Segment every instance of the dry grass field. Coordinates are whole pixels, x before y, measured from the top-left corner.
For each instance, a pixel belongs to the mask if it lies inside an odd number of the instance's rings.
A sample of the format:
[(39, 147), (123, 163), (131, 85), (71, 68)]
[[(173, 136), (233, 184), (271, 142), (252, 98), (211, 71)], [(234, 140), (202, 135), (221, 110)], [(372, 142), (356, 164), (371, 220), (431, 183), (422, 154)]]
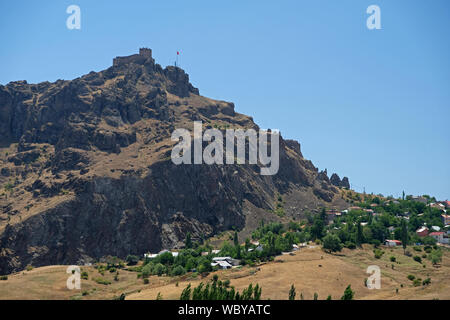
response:
[[(314, 293), (318, 294), (319, 300), (331, 295), (333, 299), (340, 299), (346, 287), (350, 284), (355, 292), (355, 299), (450, 299), (450, 250), (444, 250), (443, 260), (439, 267), (433, 267), (427, 258), (421, 264), (404, 255), (401, 248), (384, 248), (385, 254), (379, 259), (375, 259), (371, 246), (353, 250), (344, 249), (340, 254), (327, 254), (318, 247), (312, 248), (304, 248), (292, 255), (281, 255), (272, 262), (253, 267), (245, 267), (228, 270), (222, 270), (210, 274), (204, 278), (200, 276), (194, 277), (190, 273), (176, 278), (151, 276), (148, 284), (144, 284), (142, 279), (138, 279), (135, 272), (120, 270), (118, 282), (113, 279), (115, 274), (107, 272), (102, 277), (94, 267), (83, 267), (81, 271), (88, 271), (89, 280), (82, 280), (81, 289), (71, 291), (66, 288), (66, 266), (48, 266), (10, 275), (7, 281), (0, 281), (0, 299), (112, 299), (125, 292), (127, 299), (155, 299), (160, 292), (164, 299), (178, 299), (182, 290), (190, 283), (194, 286), (210, 280), (213, 274), (217, 274), (221, 280), (230, 279), (232, 285), (241, 292), (249, 283), (258, 284), (262, 287), (262, 299), (287, 299), (290, 286), (294, 284), (297, 290), (296, 300), (302, 294), (305, 300), (313, 299)], [(364, 286), (364, 281), (369, 276), (365, 271), (369, 265), (378, 265), (381, 270), (381, 290), (370, 290)], [(410, 274), (422, 279), (431, 278), (431, 285), (414, 287), (411, 281), (406, 278)], [(99, 284), (93, 280), (99, 277), (110, 280), (110, 285)], [(414, 252), (411, 247), (410, 251), (421, 256), (424, 252)], [(391, 256), (396, 257), (396, 262), (389, 261)]]

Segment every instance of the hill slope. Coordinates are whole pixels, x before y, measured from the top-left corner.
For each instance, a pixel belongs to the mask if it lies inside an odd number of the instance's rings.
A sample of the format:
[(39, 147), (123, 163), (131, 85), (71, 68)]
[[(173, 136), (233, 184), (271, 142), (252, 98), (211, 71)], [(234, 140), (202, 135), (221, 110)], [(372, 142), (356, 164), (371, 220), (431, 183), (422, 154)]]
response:
[(174, 165), (170, 159), (172, 147), (171, 134), (175, 128), (192, 129), (194, 120), (202, 121), (204, 128), (259, 128), (250, 117), (235, 112), (233, 103), (214, 100), (201, 96), (182, 69), (171, 66), (164, 68), (154, 62), (149, 49), (141, 49), (139, 54), (114, 59), (113, 66), (101, 72), (93, 72), (73, 80), (29, 84), (25, 81), (12, 82), (0, 88), (0, 184), (4, 190), (0, 195), (0, 275), (23, 269), (28, 264), (35, 266), (84, 263), (109, 255), (121, 257), (180, 246), (188, 231), (196, 238), (203, 238), (232, 227), (252, 229), (262, 220), (278, 220), (283, 218), (273, 214), (279, 194), (283, 197), (284, 219), (301, 216), (304, 210), (314, 210), (322, 206), (341, 208), (345, 203), (327, 176), (302, 156), (298, 142), (280, 138), (280, 170), (273, 176), (260, 176), (259, 165)]

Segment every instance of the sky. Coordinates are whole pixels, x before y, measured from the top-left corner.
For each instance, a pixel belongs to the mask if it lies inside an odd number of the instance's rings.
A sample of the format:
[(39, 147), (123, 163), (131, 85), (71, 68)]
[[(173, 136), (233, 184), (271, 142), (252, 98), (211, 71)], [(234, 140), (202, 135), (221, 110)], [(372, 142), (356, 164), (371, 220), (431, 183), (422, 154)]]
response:
[[(299, 140), (304, 157), (312, 160), (317, 168), (348, 177), (354, 190), (400, 197), (403, 191), (412, 195), (430, 194), (441, 200), (450, 199), (450, 4), (449, 0), (385, 1), (378, 0), (238, 1), (173, 1), (132, 0), (124, 1), (88, 0), (28, 1), (0, 1), (0, 84), (4, 85), (11, 81), (26, 80), (30, 83), (76, 78), (91, 71), (100, 71), (111, 66), (113, 57), (135, 54), (141, 46), (152, 48), (155, 61), (164, 67), (174, 63), (177, 51), (181, 51), (179, 64), (190, 76), (191, 82), (207, 97), (234, 102), (238, 112), (250, 115), (261, 128), (280, 129), (283, 138)], [(81, 8), (81, 29), (69, 30), (66, 25), (68, 6), (75, 4)], [(368, 5), (379, 5), (381, 29), (369, 30), (366, 25)]]

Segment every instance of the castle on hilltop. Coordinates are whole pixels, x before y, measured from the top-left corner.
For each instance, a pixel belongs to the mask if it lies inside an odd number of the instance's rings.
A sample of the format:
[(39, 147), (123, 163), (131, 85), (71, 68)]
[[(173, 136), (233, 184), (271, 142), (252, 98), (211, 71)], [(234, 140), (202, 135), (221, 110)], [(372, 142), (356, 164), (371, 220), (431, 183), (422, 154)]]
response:
[(148, 48), (140, 48), (139, 50), (139, 54), (136, 54), (128, 56), (121, 57), (117, 57), (113, 59), (113, 66), (117, 66), (124, 65), (130, 63), (144, 64), (147, 60), (152, 59), (152, 50)]

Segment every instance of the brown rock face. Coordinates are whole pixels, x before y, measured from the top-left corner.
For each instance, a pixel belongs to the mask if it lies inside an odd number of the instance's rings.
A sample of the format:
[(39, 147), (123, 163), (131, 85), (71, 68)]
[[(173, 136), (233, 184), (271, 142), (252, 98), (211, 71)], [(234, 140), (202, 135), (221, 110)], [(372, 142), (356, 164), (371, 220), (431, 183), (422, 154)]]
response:
[(274, 215), (273, 219), (289, 219), (302, 213), (305, 209), (301, 204), (307, 202), (309, 211), (322, 206), (342, 206), (335, 188), (326, 176), (318, 171), (310, 161), (303, 158), (298, 142), (280, 139), (280, 164), (278, 175), (262, 177), (259, 165), (174, 165), (170, 159), (172, 147), (171, 134), (176, 127), (192, 130), (194, 120), (202, 121), (204, 128), (258, 129), (252, 118), (235, 112), (233, 103), (213, 100), (199, 95), (199, 91), (189, 82), (189, 77), (181, 68), (171, 67), (163, 68), (154, 62), (149, 49), (141, 49), (140, 54), (116, 58), (112, 67), (100, 72), (93, 72), (71, 81), (60, 80), (52, 83), (29, 84), (25, 81), (13, 82), (0, 87), (0, 227), (0, 275), (23, 269), (26, 265), (71, 264), (89, 262), (108, 255), (123, 257), (129, 254), (137, 254), (182, 246), (187, 231), (197, 238), (204, 238), (232, 227), (245, 228), (249, 222), (248, 217), (259, 219), (261, 211), (268, 215), (274, 208), (278, 194), (285, 195), (286, 217), (280, 218)]

